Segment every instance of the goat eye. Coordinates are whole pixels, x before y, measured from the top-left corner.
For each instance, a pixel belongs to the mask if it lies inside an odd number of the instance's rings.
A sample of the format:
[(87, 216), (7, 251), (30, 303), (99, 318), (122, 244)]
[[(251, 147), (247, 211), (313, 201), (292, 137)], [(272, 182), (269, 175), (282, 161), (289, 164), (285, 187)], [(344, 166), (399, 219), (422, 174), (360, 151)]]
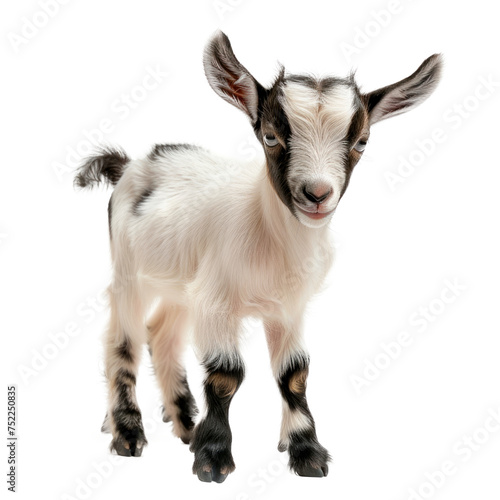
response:
[(274, 135), (270, 134), (265, 134), (264, 137), (264, 143), (269, 147), (273, 147), (277, 145), (278, 143), (278, 141)]
[(354, 149), (360, 153), (362, 153), (365, 149), (367, 142), (366, 140), (360, 140), (355, 144)]

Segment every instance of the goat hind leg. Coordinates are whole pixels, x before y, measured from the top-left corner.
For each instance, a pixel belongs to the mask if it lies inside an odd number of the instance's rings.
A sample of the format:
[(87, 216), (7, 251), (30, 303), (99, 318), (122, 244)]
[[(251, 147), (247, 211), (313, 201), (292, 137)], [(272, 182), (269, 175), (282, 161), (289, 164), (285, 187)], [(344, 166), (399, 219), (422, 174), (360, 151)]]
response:
[(144, 309), (135, 287), (131, 287), (127, 290), (114, 291), (112, 285), (109, 289), (111, 312), (110, 322), (105, 341), (105, 352), (106, 376), (108, 381), (109, 397), (109, 407), (102, 429), (111, 431), (113, 438), (110, 445), (110, 449), (123, 456), (141, 456), (143, 448), (147, 443), (143, 427), (141, 413), (136, 398), (135, 389), (138, 366), (140, 361), (142, 345), (145, 339)]
[(185, 344), (186, 324), (188, 315), (186, 310), (180, 306), (170, 305), (161, 302), (157, 308), (148, 324), (150, 350), (156, 376), (162, 392), (164, 411), (163, 421), (172, 421), (174, 434), (186, 444), (190, 442), (194, 426), (194, 420), (198, 410), (188, 384), (185, 370), (180, 360)]

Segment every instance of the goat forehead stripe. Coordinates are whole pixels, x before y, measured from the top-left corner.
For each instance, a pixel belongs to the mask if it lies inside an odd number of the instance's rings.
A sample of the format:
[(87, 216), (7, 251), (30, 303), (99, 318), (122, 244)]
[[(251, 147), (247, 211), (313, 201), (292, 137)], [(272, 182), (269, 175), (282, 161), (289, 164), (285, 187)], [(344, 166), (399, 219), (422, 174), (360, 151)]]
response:
[(345, 139), (355, 110), (354, 101), (355, 95), (353, 90), (348, 84), (339, 84), (322, 91), (318, 88), (292, 81), (286, 83), (283, 87), (283, 95), (282, 104), (289, 121), (292, 134), (300, 136), (310, 136), (313, 128), (316, 134), (327, 134), (331, 141), (340, 141)]

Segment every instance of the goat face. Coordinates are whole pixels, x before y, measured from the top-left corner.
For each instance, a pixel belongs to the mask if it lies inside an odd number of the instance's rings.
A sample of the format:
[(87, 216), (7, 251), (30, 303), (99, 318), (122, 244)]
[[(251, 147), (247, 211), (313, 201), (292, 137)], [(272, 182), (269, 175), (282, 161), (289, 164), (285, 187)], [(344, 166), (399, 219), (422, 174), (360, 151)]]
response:
[(263, 88), (236, 58), (226, 35), (218, 31), (205, 48), (204, 65), (208, 81), (217, 94), (246, 113), (250, 119), (257, 137), (263, 146), (267, 162), (268, 173), (277, 195), (299, 221), (308, 227), (319, 227), (328, 223), (347, 187), (354, 167), (361, 157), (368, 139), (371, 125), (383, 119), (408, 111), (425, 100), (437, 86), (442, 66), (441, 56), (434, 55), (425, 60), (412, 75), (394, 84), (366, 94), (361, 93), (353, 78), (316, 78), (299, 75), (285, 75), (283, 68), (271, 88)]

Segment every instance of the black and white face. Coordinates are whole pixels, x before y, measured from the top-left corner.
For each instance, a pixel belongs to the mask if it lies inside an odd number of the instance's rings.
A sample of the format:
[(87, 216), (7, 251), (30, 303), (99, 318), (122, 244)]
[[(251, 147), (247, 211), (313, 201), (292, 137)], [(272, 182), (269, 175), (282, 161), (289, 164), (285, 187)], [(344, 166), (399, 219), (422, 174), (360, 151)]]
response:
[(321, 227), (328, 223), (347, 187), (354, 167), (361, 157), (369, 137), (370, 126), (381, 120), (410, 110), (425, 100), (437, 86), (442, 63), (439, 55), (434, 55), (424, 61), (413, 74), (401, 81), (366, 94), (360, 92), (353, 78), (316, 78), (299, 75), (286, 75), (283, 70), (269, 90), (260, 85), (236, 58), (226, 35), (219, 31), (209, 42), (205, 50), (204, 61), (205, 72), (212, 88), (224, 99), (239, 108), (248, 115), (265, 152), (270, 179), (277, 194), (293, 215), (307, 227)]
[(277, 194), (298, 220), (308, 227), (319, 227), (328, 223), (347, 187), (352, 170), (361, 157), (369, 135), (368, 114), (356, 85), (352, 80), (330, 78), (321, 80), (308, 77), (291, 75), (285, 77), (281, 75), (264, 97), (258, 119), (254, 126), (256, 133), (264, 148), (270, 177)]

